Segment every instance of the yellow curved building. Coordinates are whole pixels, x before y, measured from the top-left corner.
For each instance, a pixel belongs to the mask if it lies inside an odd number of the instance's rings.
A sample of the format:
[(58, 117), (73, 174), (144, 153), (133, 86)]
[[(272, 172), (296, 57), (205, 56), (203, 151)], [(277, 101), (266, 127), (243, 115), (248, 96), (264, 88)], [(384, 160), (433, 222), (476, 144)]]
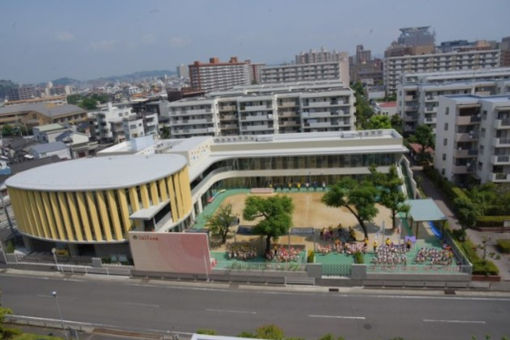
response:
[(112, 156), (74, 160), (51, 164), (22, 172), (8, 179), (6, 183), (19, 230), (25, 236), (42, 241), (98, 245), (127, 242), (127, 232), (131, 230), (150, 231), (181, 231), (190, 223), (192, 206), (187, 161), (182, 155), (155, 155), (145, 156)]

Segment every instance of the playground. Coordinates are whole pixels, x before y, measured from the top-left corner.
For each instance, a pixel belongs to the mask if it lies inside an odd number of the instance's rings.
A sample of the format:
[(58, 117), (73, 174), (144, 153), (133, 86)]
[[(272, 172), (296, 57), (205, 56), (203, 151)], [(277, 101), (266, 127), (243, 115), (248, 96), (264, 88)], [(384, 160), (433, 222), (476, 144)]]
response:
[[(445, 249), (438, 237), (438, 231), (431, 222), (419, 222), (419, 228), (411, 228), (405, 216), (399, 216), (396, 229), (392, 229), (391, 212), (386, 208), (377, 204), (379, 212), (372, 222), (367, 224), (369, 239), (365, 242), (363, 231), (354, 216), (345, 208), (328, 207), (320, 201), (325, 191), (290, 191), (281, 193), (251, 192), (247, 189), (237, 189), (219, 191), (205, 208), (203, 213), (197, 220), (195, 229), (205, 228), (207, 216), (211, 216), (219, 207), (231, 204), (233, 213), (239, 217), (239, 224), (232, 227), (226, 244), (211, 241), (211, 254), (218, 269), (283, 270), (302, 270), (310, 252), (314, 252), (313, 262), (323, 264), (325, 271), (332, 275), (342, 275), (347, 273), (348, 266), (355, 263), (354, 253), (363, 253), (363, 262), (369, 265), (369, 271), (392, 270), (412, 270), (418, 272), (431, 270), (449, 272), (454, 272), (457, 264), (449, 249)], [(246, 198), (250, 195), (265, 196), (284, 194), (292, 198), (294, 204), (293, 223), (290, 233), (273, 240), (274, 258), (269, 260), (264, 257), (264, 237), (250, 233), (257, 221), (247, 221), (242, 216)], [(418, 238), (413, 234), (418, 230)]]

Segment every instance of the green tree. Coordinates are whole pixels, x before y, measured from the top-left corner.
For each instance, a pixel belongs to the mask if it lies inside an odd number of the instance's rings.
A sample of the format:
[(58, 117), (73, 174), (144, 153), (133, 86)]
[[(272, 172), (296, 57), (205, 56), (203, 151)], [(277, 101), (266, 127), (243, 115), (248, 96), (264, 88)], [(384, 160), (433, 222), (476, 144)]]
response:
[(366, 98), (365, 92), (363, 86), (360, 82), (357, 82), (352, 85), (352, 89), (353, 89), (355, 93), (356, 103), (356, 124), (358, 129), (367, 129), (368, 121), (374, 113)]
[(215, 335), (218, 333), (215, 330), (211, 329), (198, 329), (196, 333), (199, 334), (211, 335)]
[(367, 125), (367, 129), (388, 129), (392, 128), (391, 120), (388, 116), (378, 115), (372, 115), (368, 120)]
[(378, 211), (375, 205), (375, 201), (378, 191), (371, 181), (365, 180), (359, 182), (349, 177), (345, 177), (332, 186), (330, 190), (322, 197), (322, 202), (329, 206), (336, 207), (346, 207), (355, 217), (363, 230), (365, 237), (368, 238), (366, 223), (372, 220), (377, 215)]
[(291, 197), (281, 195), (276, 196), (265, 198), (255, 196), (251, 196), (246, 199), (245, 206), (243, 213), (243, 217), (247, 220), (252, 221), (256, 219), (261, 218), (254, 228), (254, 232), (257, 234), (266, 236), (266, 253), (270, 251), (271, 242), (271, 238), (275, 238), (287, 234), (292, 224), (292, 214), (294, 207)]
[(227, 205), (219, 208), (216, 214), (207, 221), (207, 225), (211, 231), (213, 235), (221, 237), (223, 245), (226, 241), (230, 226), (238, 219), (232, 212), (232, 204), (227, 204)]
[(391, 127), (397, 131), (398, 133), (402, 135), (403, 133), (403, 121), (399, 114), (394, 114), (391, 118)]
[(0, 339), (10, 339), (15, 336), (21, 334), (19, 330), (11, 328), (5, 327), (4, 324), (5, 315), (12, 314), (12, 310), (8, 308), (0, 307)]
[(256, 337), (262, 339), (279, 340), (283, 340), (284, 338), (284, 333), (282, 329), (281, 329), (277, 326), (273, 324), (269, 325), (267, 325), (257, 328), (256, 333)]
[(82, 98), (82, 96), (78, 94), (67, 95), (67, 102), (68, 104), (77, 105), (81, 102)]
[(461, 225), (463, 229), (467, 228), (471, 228), (475, 226), (477, 219), (481, 214), (478, 206), (472, 202), (469, 198), (465, 197), (457, 197), (454, 201), (454, 205), (456, 208), (458, 218)]
[(326, 334), (318, 339), (319, 340), (344, 340), (344, 338), (340, 336), (336, 338), (331, 333), (327, 333), (329, 334)]
[(420, 161), (431, 161), (431, 155), (425, 151), (429, 148), (434, 148), (435, 141), (435, 137), (432, 128), (429, 126), (424, 124), (417, 127), (415, 133), (410, 137), (410, 141), (419, 144), (421, 147), (420, 153), (418, 156)]
[(170, 138), (170, 128), (167, 126), (163, 126), (160, 130), (160, 136), (162, 139), (166, 139)]
[(88, 98), (84, 98), (79, 104), (80, 107), (86, 110), (93, 110), (97, 109), (97, 102), (95, 99), (86, 97)]
[(2, 136), (12, 136), (14, 132), (14, 130), (12, 126), (8, 124), (4, 124), (2, 128)]
[(405, 204), (406, 197), (400, 189), (404, 181), (398, 176), (396, 165), (392, 165), (387, 174), (380, 173), (376, 170), (375, 166), (371, 166), (370, 169), (373, 183), (379, 188), (380, 203), (391, 211), (392, 221), (392, 229), (396, 229), (396, 215), (400, 212), (405, 213), (409, 211), (410, 207)]

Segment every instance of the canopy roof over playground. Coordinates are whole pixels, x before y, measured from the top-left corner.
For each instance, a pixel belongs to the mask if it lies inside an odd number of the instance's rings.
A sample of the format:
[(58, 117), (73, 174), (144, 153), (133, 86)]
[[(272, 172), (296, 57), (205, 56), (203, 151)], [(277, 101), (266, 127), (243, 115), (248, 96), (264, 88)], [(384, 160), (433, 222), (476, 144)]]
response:
[(412, 219), (412, 220), (416, 222), (437, 221), (443, 221), (447, 219), (436, 204), (433, 199), (427, 198), (429, 199), (419, 199), (407, 200), (406, 203), (410, 206), (410, 210), (408, 214)]

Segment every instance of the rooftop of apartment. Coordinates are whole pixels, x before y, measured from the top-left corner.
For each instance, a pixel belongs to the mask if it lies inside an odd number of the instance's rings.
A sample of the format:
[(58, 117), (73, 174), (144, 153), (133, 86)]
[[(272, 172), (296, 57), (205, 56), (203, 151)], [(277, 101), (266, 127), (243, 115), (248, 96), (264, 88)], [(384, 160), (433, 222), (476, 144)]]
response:
[[(408, 74), (404, 74), (402, 78), (409, 82), (418, 82), (439, 80), (443, 80), (465, 78), (477, 78), (501, 76), (505, 75), (510, 76), (510, 67), (499, 67), (497, 68), (487, 68), (472, 70), (461, 70), (447, 71), (425, 72)], [(409, 78), (417, 80), (414, 81), (409, 81)]]
[(499, 103), (510, 104), (510, 95), (500, 95), (488, 96), (466, 95), (447, 95), (445, 97), (454, 101), (458, 103), (467, 104), (473, 104), (481, 102), (486, 102)]
[(20, 104), (5, 106), (0, 108), (0, 115), (7, 115), (16, 113), (31, 112), (37, 112), (48, 117), (51, 117), (69, 114), (76, 114), (85, 113), (86, 111), (79, 107), (75, 105), (67, 104), (63, 104), (59, 105), (52, 103), (26, 103), (24, 104)]
[(337, 61), (328, 61), (324, 62), (311, 63), (297, 64), (289, 64), (269, 65), (264, 67), (263, 70), (273, 69), (286, 68), (305, 67), (333, 65), (337, 65), (341, 62)]
[(424, 58), (433, 57), (437, 57), (455, 55), (463, 55), (476, 54), (495, 53), (499, 53), (500, 49), (481, 49), (477, 50), (461, 51), (442, 52), (423, 54), (419, 54), (413, 55), (409, 54), (401, 56), (385, 57), (385, 60), (408, 59)]

